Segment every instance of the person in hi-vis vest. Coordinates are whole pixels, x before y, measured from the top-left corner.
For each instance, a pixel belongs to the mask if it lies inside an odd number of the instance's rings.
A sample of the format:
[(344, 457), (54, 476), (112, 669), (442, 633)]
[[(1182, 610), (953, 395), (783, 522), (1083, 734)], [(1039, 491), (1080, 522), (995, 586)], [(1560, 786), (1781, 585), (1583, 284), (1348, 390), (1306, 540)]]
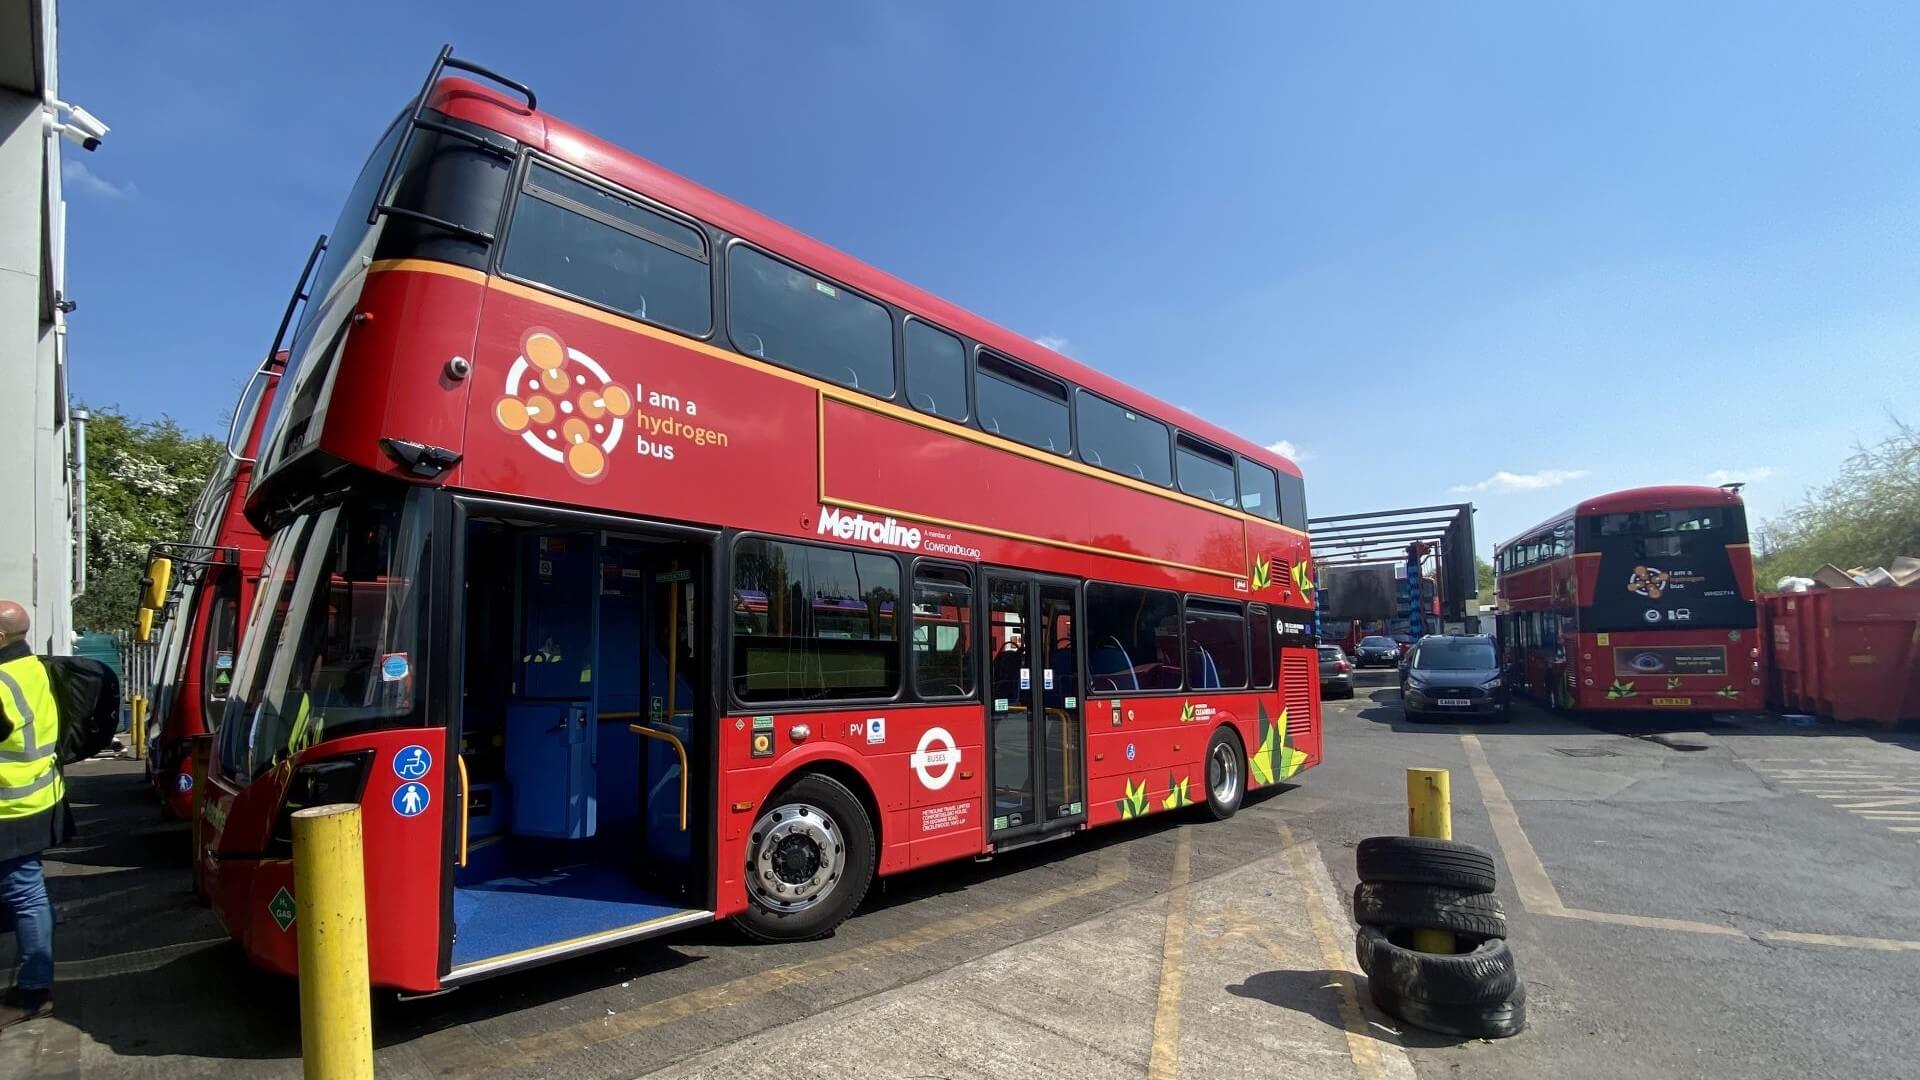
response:
[(0, 1001), (0, 1028), (50, 1014), (54, 964), (52, 947), (53, 917), (42, 870), (41, 851), (54, 843), (65, 786), (58, 768), (59, 726), (57, 704), (46, 666), (28, 647), (29, 615), (20, 603), (0, 599), (0, 907), (9, 910), (17, 944), (18, 962), (13, 983)]

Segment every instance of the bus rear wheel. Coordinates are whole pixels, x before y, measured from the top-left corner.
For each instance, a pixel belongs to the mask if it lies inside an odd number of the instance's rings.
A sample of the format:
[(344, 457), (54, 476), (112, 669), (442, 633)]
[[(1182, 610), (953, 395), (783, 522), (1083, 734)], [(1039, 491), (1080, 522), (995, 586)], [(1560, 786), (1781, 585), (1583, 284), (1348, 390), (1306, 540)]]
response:
[(876, 846), (871, 823), (859, 799), (841, 783), (824, 775), (809, 773), (769, 798), (749, 837), (746, 872), (749, 907), (734, 921), (748, 937), (767, 942), (795, 942), (827, 936), (859, 906), (873, 878)]
[(1245, 795), (1246, 762), (1239, 741), (1226, 727), (1216, 730), (1209, 742), (1205, 762), (1206, 789), (1208, 810), (1216, 820), (1228, 819), (1238, 810)]

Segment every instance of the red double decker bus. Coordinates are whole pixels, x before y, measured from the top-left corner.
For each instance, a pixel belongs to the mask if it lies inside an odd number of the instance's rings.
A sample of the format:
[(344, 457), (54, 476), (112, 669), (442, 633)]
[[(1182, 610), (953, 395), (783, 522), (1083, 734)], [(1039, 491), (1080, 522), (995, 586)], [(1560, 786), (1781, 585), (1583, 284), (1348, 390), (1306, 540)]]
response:
[(284, 358), (270, 351), (269, 358), (250, 378), (236, 405), (224, 455), (218, 460), (195, 505), (192, 534), (187, 542), (155, 545), (154, 559), (164, 559), (175, 585), (157, 649), (147, 722), (147, 773), (165, 814), (187, 818), (193, 801), (193, 766), (187, 755), (189, 738), (214, 731), (226, 706), (241, 630), (258, 582), (267, 541), (243, 514), (258, 446)]
[(206, 882), (226, 925), (258, 964), (294, 970), (290, 814), (340, 800), (363, 805), (372, 981), (421, 992), (718, 918), (766, 940), (825, 935), (857, 908), (873, 877), (1053, 839), (1109, 822), (1200, 804), (1227, 817), (1249, 789), (1282, 782), (1321, 756), (1304, 488), (1293, 463), (1066, 359), (537, 111), (530, 89), (442, 52), (418, 97), (379, 141), (336, 227), (294, 335), (248, 512), (272, 538), (204, 801)]
[(1593, 498), (1495, 548), (1499, 641), (1507, 676), (1516, 690), (1561, 709), (1738, 711), (1762, 708), (1763, 688), (1752, 561), (1743, 502), (1735, 488), (1664, 486), (1627, 490)]

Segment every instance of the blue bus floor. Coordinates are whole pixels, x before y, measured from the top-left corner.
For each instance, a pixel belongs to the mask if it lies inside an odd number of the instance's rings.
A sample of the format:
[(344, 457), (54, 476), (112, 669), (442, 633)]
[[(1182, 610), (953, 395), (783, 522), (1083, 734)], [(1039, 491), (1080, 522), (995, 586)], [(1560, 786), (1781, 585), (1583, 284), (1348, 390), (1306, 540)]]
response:
[(457, 967), (514, 953), (551, 946), (574, 939), (617, 930), (681, 912), (688, 909), (635, 883), (625, 864), (600, 861), (541, 870), (518, 871), (502, 870), (490, 878), (460, 881), (454, 889), (453, 910), (456, 932), (452, 962)]

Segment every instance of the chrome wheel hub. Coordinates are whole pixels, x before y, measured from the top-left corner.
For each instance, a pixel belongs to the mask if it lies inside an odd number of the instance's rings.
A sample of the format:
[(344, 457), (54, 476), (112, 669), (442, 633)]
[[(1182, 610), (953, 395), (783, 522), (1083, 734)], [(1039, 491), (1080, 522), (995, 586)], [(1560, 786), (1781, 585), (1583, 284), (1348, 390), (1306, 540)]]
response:
[(1231, 744), (1223, 742), (1215, 746), (1209, 757), (1208, 773), (1209, 789), (1215, 801), (1223, 805), (1231, 805), (1238, 796), (1240, 784), (1240, 772), (1238, 759)]
[(807, 804), (789, 803), (777, 807), (762, 815), (755, 824), (749, 847), (748, 886), (755, 899), (767, 909), (785, 912), (805, 911), (825, 898), (837, 883), (844, 869), (845, 853), (838, 826), (823, 810)]

